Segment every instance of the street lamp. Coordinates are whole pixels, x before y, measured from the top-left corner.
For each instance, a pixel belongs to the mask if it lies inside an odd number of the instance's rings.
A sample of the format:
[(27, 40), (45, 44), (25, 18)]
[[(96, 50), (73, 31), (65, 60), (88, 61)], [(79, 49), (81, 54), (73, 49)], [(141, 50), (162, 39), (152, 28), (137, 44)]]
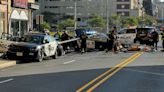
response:
[(164, 21), (164, 7), (162, 7), (162, 14), (161, 18), (162, 16), (161, 20), (162, 18), (162, 23), (164, 23), (163, 19)]
[(107, 12), (106, 17), (107, 22), (106, 25), (106, 31), (108, 34), (109, 30), (109, 10), (108, 5), (109, 1), (107, 0), (106, 1), (106, 14)]
[(77, 2), (78, 1), (74, 0), (74, 23), (75, 21), (74, 26), (74, 30), (78, 29), (77, 28)]

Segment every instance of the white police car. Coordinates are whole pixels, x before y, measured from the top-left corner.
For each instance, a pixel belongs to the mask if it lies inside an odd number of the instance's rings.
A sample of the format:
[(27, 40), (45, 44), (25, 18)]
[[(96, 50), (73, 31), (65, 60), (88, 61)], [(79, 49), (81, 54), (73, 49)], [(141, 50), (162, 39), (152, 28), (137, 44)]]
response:
[(24, 59), (26, 60), (31, 59), (36, 60), (40, 62), (40, 61), (44, 61), (42, 60), (47, 57), (51, 57), (51, 55), (54, 59), (55, 58), (60, 55), (58, 54), (61, 52), (59, 46), (60, 48), (60, 43), (59, 45), (57, 41), (56, 41), (54, 37), (47, 35), (43, 34), (38, 34), (40, 33), (36, 34), (28, 34), (26, 35), (21, 38), (20, 42), (16, 42), (11, 44), (9, 47), (8, 51), (7, 52), (7, 57), (10, 59)]

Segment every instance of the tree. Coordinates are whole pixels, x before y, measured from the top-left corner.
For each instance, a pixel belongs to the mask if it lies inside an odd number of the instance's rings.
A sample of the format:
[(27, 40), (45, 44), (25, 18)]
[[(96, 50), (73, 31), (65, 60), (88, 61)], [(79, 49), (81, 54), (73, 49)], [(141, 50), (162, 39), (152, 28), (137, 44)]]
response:
[(57, 28), (58, 30), (62, 30), (66, 28), (67, 27), (73, 27), (75, 22), (74, 21), (73, 19), (67, 19), (65, 20), (64, 20), (61, 22), (57, 24)]
[(41, 23), (41, 27), (42, 29), (46, 29), (50, 30), (51, 28), (50, 24), (44, 21), (42, 25)]
[(145, 15), (144, 18), (144, 24), (150, 26), (151, 26), (155, 23), (157, 23), (156, 19), (152, 16), (148, 15)]
[(111, 16), (110, 19), (110, 25), (114, 25), (121, 26), (121, 22), (122, 18), (120, 15), (118, 15), (115, 14)]
[(123, 27), (136, 26), (138, 25), (138, 21), (136, 17), (124, 17), (122, 20)]
[(101, 28), (105, 27), (105, 20), (100, 16), (93, 15), (93, 17), (90, 17), (92, 18), (88, 20), (88, 24), (92, 27), (101, 27)]

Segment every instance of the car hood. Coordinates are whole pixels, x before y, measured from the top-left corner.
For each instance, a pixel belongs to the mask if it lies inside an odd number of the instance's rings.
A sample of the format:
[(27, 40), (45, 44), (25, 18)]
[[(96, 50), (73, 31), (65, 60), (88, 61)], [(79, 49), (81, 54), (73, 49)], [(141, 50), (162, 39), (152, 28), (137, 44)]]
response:
[(31, 48), (39, 46), (38, 44), (33, 43), (21, 42), (17, 42), (13, 43), (10, 45), (15, 46), (26, 47)]

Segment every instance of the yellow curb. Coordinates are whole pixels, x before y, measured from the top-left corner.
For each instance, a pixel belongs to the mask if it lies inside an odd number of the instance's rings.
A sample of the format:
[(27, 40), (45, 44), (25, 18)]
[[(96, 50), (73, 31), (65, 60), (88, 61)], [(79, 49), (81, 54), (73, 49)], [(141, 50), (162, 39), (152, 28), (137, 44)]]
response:
[(12, 60), (0, 60), (0, 69), (12, 66), (16, 65), (16, 61)]

